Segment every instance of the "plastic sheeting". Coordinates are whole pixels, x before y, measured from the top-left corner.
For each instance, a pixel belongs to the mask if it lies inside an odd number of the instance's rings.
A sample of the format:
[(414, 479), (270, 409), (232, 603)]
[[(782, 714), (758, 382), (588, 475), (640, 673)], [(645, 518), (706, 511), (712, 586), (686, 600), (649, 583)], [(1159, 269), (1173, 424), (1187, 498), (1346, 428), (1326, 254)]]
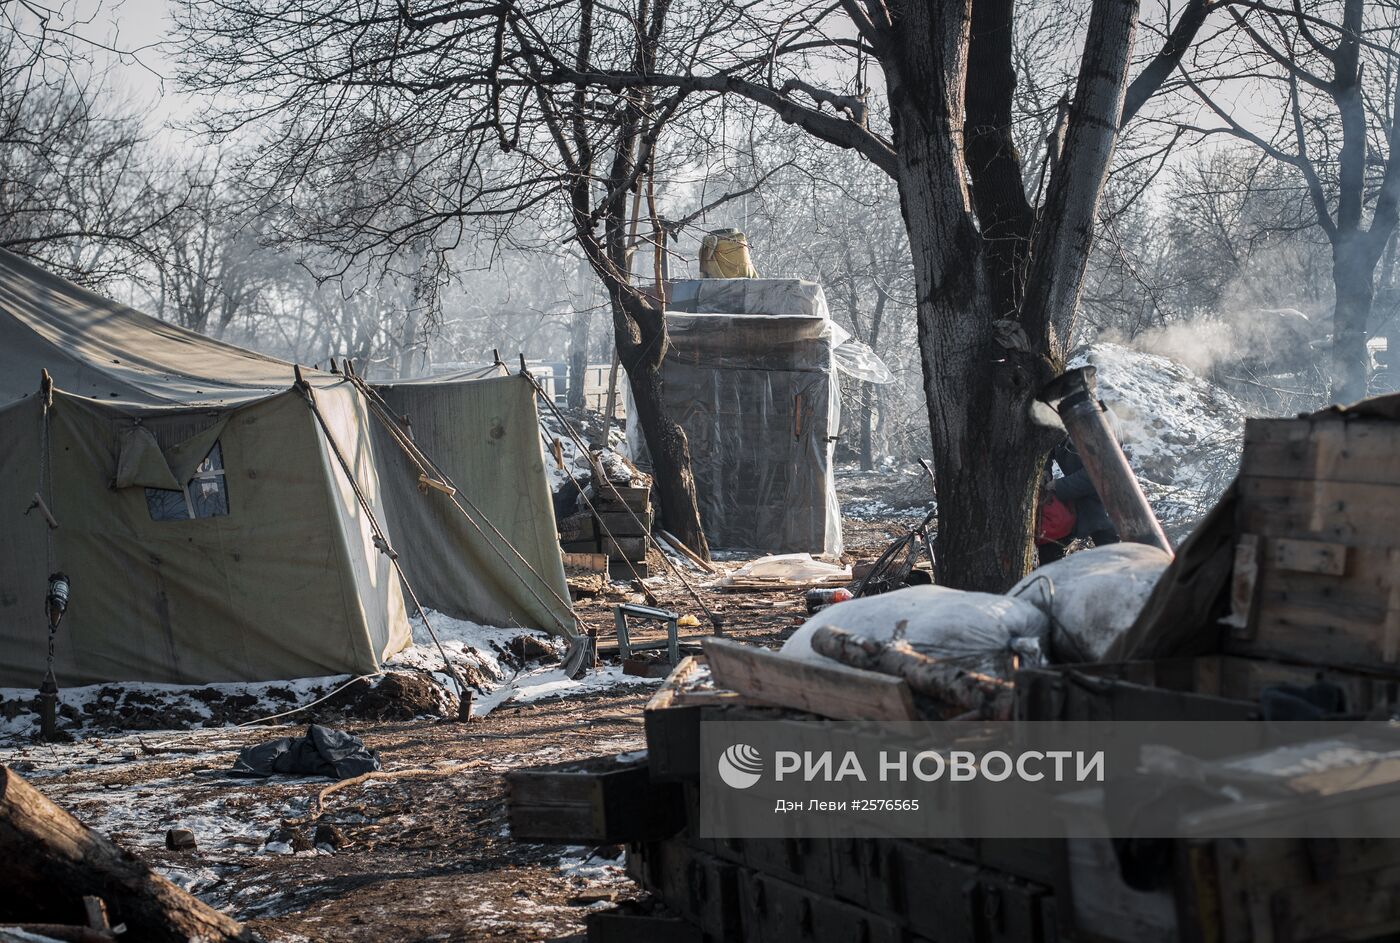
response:
[[(841, 346), (850, 336), (830, 319), (823, 290), (817, 283), (798, 279), (716, 279), (681, 280), (669, 286), (667, 318), (671, 345), (662, 369), (668, 406), (689, 437), (702, 519), (711, 546), (772, 552), (806, 552), (836, 555), (843, 550), (840, 513), (833, 472), (833, 450), (840, 419), (840, 397), (836, 374)], [(862, 378), (878, 379), (885, 368), (878, 358), (853, 347), (846, 358)], [(629, 421), (629, 443), (636, 457), (647, 460), (637, 423)]]
[[(667, 407), (688, 435), (703, 527), (712, 547), (766, 551), (839, 554), (842, 548), (841, 521), (832, 466), (834, 439), (839, 426), (840, 400), (832, 360), (833, 325), (827, 318), (810, 315), (668, 314), (667, 321), (671, 343), (662, 368)], [(629, 438), (637, 459), (646, 461), (639, 428), (629, 421)]]
[[(803, 315), (829, 319), (830, 315), (822, 287), (816, 282), (798, 279), (756, 278), (703, 278), (672, 283), (668, 300), (668, 310), (689, 313), (737, 313), (775, 315)], [(877, 384), (893, 383), (894, 375), (874, 350), (832, 321), (833, 337), (833, 362), (837, 369), (856, 379)]]

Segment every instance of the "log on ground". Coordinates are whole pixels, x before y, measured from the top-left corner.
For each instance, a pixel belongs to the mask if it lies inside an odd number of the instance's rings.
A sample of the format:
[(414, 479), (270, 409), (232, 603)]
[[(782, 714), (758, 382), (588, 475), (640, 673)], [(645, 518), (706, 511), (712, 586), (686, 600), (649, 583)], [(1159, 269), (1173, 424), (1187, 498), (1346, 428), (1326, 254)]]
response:
[[(105, 900), (113, 924), (126, 924), (130, 939), (163, 943), (215, 943), (253, 939), (236, 921), (175, 886), (134, 855), (90, 829), (41, 794), (7, 767), (0, 766), (0, 855), (7, 863), (0, 871), (0, 920), (39, 921), (80, 924), (86, 921), (82, 898), (88, 894)], [(22, 905), (24, 913), (8, 912)]]

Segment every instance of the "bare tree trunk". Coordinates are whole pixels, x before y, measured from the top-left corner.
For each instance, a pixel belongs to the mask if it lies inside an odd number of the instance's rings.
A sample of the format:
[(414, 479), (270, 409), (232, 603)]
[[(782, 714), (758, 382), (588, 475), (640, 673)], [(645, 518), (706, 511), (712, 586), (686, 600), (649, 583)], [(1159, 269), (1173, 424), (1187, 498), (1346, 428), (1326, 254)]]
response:
[(622, 288), (613, 288), (612, 297), (619, 360), (627, 375), (638, 420), (651, 457), (653, 469), (653, 492), (659, 503), (659, 515), (663, 526), (703, 559), (709, 560), (709, 547), (702, 528), (687, 436), (682, 428), (670, 415), (665, 403), (661, 367), (668, 344), (665, 333), (664, 313), (651, 302)]
[(398, 378), (411, 378), (414, 374), (413, 363), (419, 340), (418, 336), (420, 324), (420, 313), (411, 302), (407, 311), (400, 344), (397, 369)]
[[(1095, 0), (1061, 158), (1048, 188), (1045, 213), (1032, 235), (1014, 153), (1000, 145), (1016, 75), (1003, 66), (1009, 53), (1010, 3), (985, 0), (970, 11), (956, 5), (928, 3), (908, 6), (896, 57), (886, 62), (896, 145), (896, 177), (914, 258), (919, 345), (930, 418), (939, 515), (937, 581), (961, 589), (1003, 592), (1032, 567), (1036, 484), (1047, 453), (1063, 432), (1036, 422), (1035, 394), (1059, 369), (1059, 352), (1072, 322), (1123, 99), (1137, 13), (1136, 0)], [(980, 139), (965, 162), (958, 130)], [(964, 110), (962, 98), (969, 84), (978, 85)], [(987, 230), (1016, 245), (993, 245)], [(976, 83), (968, 83), (969, 62), (976, 66)], [(1023, 287), (1019, 267), (1030, 256)], [(974, 200), (982, 231), (972, 222)]]
[[(873, 458), (873, 425), (875, 413), (875, 402), (878, 388), (876, 384), (866, 382), (861, 384), (861, 397), (859, 417), (860, 437), (860, 463), (863, 471), (871, 471), (874, 465)], [(877, 285), (878, 296), (871, 319), (870, 330), (866, 340), (873, 351), (877, 350), (884, 312), (889, 296)]]
[(1369, 355), (1366, 344), (1373, 297), (1374, 261), (1363, 234), (1357, 233), (1348, 238), (1339, 239), (1333, 249), (1333, 274), (1335, 301), (1330, 369), (1332, 382), (1332, 401), (1339, 403), (1349, 403), (1366, 397), (1370, 371)]
[(567, 394), (567, 405), (577, 411), (585, 406), (586, 375), (588, 363), (589, 321), (591, 314), (592, 285), (588, 277), (589, 269), (581, 262), (579, 268), (579, 297), (571, 317), (569, 340), (569, 386)]

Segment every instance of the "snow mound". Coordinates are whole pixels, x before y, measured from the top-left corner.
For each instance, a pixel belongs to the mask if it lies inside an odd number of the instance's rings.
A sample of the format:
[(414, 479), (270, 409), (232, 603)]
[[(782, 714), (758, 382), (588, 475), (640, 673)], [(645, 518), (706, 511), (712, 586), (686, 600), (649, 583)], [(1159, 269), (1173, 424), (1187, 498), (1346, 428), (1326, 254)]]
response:
[(1007, 596), (962, 591), (940, 586), (919, 586), (831, 605), (808, 620), (783, 644), (782, 653), (800, 661), (827, 662), (811, 645), (812, 636), (822, 627), (834, 626), (880, 642), (903, 637), (915, 651), (976, 671), (1004, 675), (1013, 652), (1022, 655), (1030, 665), (1040, 662), (1040, 640), (1049, 632), (1049, 618), (1032, 604)]
[(1099, 395), (1118, 418), (1124, 450), (1159, 518), (1172, 537), (1179, 540), (1214, 503), (1237, 472), (1246, 412), (1244, 405), (1227, 391), (1167, 357), (1138, 351), (1117, 344), (1099, 343), (1082, 348), (1073, 355), (1069, 367), (1096, 366)]

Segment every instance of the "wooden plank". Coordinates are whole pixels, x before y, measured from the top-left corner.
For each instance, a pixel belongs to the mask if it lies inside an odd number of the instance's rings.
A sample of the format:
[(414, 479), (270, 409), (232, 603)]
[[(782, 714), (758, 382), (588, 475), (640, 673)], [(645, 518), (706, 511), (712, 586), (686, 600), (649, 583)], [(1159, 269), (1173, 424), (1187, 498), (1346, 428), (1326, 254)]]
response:
[[(1319, 541), (1288, 538), (1276, 538), (1269, 543), (1269, 564), (1280, 569), (1298, 572), (1325, 574), (1339, 577), (1345, 575), (1348, 548), (1345, 544)], [(1237, 552), (1237, 567), (1239, 557)]]
[(1267, 537), (1318, 540), (1354, 546), (1389, 547), (1397, 542), (1396, 534), (1400, 534), (1400, 488), (1395, 485), (1282, 479), (1245, 475), (1239, 479), (1238, 488), (1241, 500), (1239, 530)]
[(630, 486), (616, 485), (607, 481), (602, 481), (594, 498), (595, 503), (602, 501), (609, 501), (622, 502), (635, 507), (637, 502), (648, 502), (652, 490), (650, 486)]
[(663, 530), (658, 530), (659, 535), (678, 553), (706, 572), (713, 574), (720, 572), (712, 564), (700, 557), (692, 550), (670, 532)]
[(590, 516), (576, 515), (559, 522), (558, 529), (560, 540), (565, 542), (596, 541), (598, 534), (595, 520)]
[(602, 539), (602, 552), (606, 553), (611, 560), (644, 560), (646, 556), (648, 540), (645, 536), (631, 537), (607, 538)]
[(704, 943), (704, 937), (700, 929), (677, 918), (603, 911), (586, 914), (587, 943), (656, 943), (663, 940), (669, 943)]
[(1320, 680), (1338, 686), (1345, 692), (1348, 711), (1364, 712), (1385, 699), (1385, 679), (1339, 669), (1323, 669), (1316, 665), (1292, 664), (1264, 659), (1232, 656), (1211, 656), (1197, 660), (1213, 662), (1218, 686), (1209, 692), (1234, 700), (1257, 702), (1264, 689), (1282, 684), (1306, 687)]
[(918, 720), (909, 688), (902, 679), (852, 668), (833, 662), (829, 665), (799, 661), (765, 649), (725, 639), (707, 638), (704, 642), (704, 650), (717, 686), (738, 692), (756, 701), (797, 709), (836, 719)]
[[(1193, 858), (1211, 861), (1213, 882), (1184, 882), (1179, 886), (1183, 905), (1189, 907), (1202, 895), (1213, 895), (1217, 900), (1201, 909), (1215, 908), (1218, 918), (1218, 939), (1227, 943), (1252, 943), (1264, 941), (1369, 939), (1381, 935), (1400, 915), (1395, 906), (1395, 874), (1400, 843), (1382, 840), (1294, 840), (1239, 838), (1228, 840), (1192, 840), (1186, 844)], [(1374, 900), (1384, 901), (1383, 916), (1366, 904)], [(1324, 867), (1317, 853), (1323, 845), (1328, 850)], [(1348, 892), (1355, 888), (1360, 899)]]
[(1331, 418), (1316, 420), (1249, 419), (1246, 424), (1245, 442), (1240, 471), (1244, 475), (1270, 478), (1319, 479), (1342, 482), (1400, 485), (1400, 424), (1383, 420), (1342, 420)]
[(627, 511), (607, 512), (601, 511), (595, 516), (599, 526), (599, 533), (605, 538), (609, 535), (616, 538), (637, 537), (644, 536), (650, 532), (651, 518), (649, 514), (633, 514)]
[(1387, 626), (1395, 622), (1397, 629), (1390, 637), (1400, 637), (1400, 624), (1389, 613), (1400, 610), (1400, 596), (1392, 608), (1396, 567), (1389, 549), (1359, 547), (1350, 552), (1346, 579), (1323, 574), (1283, 571), (1267, 567), (1261, 572), (1252, 638), (1227, 638), (1223, 644), (1227, 653), (1284, 659), (1386, 674), (1394, 671), (1395, 646), (1386, 652)]
[(566, 569), (573, 569), (596, 573), (606, 572), (608, 565), (608, 560), (605, 554), (594, 552), (566, 552), (562, 554), (563, 564)]
[(853, 906), (835, 901), (775, 876), (749, 871), (739, 883), (743, 917), (743, 943), (817, 943), (821, 941), (863, 941), (867, 943), (905, 943), (907, 938), (896, 922), (876, 916)]
[(1242, 534), (1235, 546), (1231, 593), (1231, 613), (1225, 620), (1236, 637), (1247, 638), (1253, 634), (1252, 618), (1256, 596), (1260, 559), (1260, 538), (1255, 534)]

